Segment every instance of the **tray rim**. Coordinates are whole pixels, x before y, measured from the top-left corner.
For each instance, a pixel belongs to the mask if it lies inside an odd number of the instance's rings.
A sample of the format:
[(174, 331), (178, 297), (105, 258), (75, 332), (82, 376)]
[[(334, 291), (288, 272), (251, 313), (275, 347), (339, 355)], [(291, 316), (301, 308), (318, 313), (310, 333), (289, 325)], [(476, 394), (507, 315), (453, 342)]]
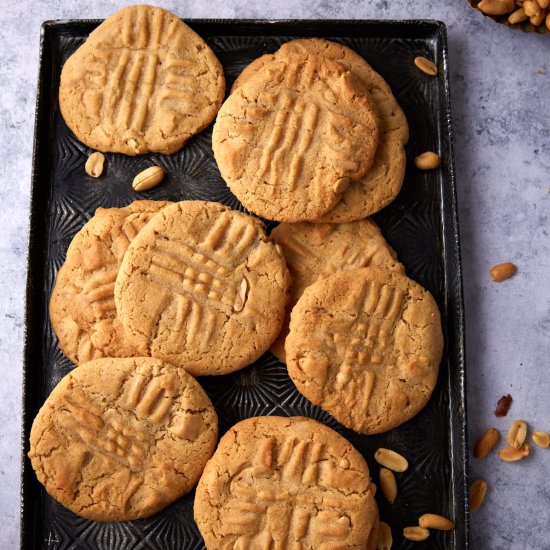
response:
[[(267, 29), (282, 25), (327, 25), (347, 27), (355, 26), (400, 28), (422, 24), (439, 34), (442, 42), (443, 80), (445, 104), (440, 107), (446, 125), (449, 156), (445, 177), (445, 189), (440, 189), (441, 233), (442, 253), (445, 258), (453, 256), (456, 270), (452, 273), (446, 260), (442, 272), (446, 292), (443, 297), (447, 322), (453, 318), (454, 335), (452, 341), (447, 330), (447, 336), (452, 343), (458, 371), (455, 376), (459, 382), (458, 406), (461, 411), (458, 429), (454, 429), (451, 406), (449, 402), (450, 435), (449, 456), (460, 452), (460, 462), (464, 467), (461, 472), (463, 479), (464, 502), (462, 507), (465, 549), (469, 548), (469, 536), (470, 510), (468, 496), (469, 456), (467, 421), (465, 321), (464, 293), (454, 156), (454, 134), (452, 124), (452, 105), (450, 85), (447, 28), (444, 22), (432, 19), (302, 19), (292, 18), (276, 19), (180, 18), (189, 25), (248, 25)], [(80, 25), (99, 25), (104, 19), (77, 19), (46, 20), (41, 24), (34, 119), (33, 144), (29, 214), (25, 300), (23, 365), (22, 370), (21, 463), (20, 484), (20, 549), (24, 550), (30, 543), (25, 521), (30, 512), (25, 504), (26, 479), (34, 474), (26, 453), (31, 427), (28, 416), (28, 404), (30, 391), (31, 353), (32, 344), (29, 338), (29, 327), (32, 322), (31, 304), (34, 290), (34, 268), (31, 262), (31, 253), (38, 233), (35, 223), (41, 212), (37, 202), (39, 191), (39, 169), (42, 139), (40, 133), (45, 123), (41, 112), (51, 106), (43, 96), (52, 94), (43, 94), (47, 66), (50, 60), (46, 59), (47, 41), (54, 32), (65, 26)], [(454, 280), (455, 296), (449, 293), (449, 282)], [(452, 211), (452, 216), (444, 216), (446, 202)], [(451, 494), (455, 495), (455, 487), (451, 480)], [(449, 301), (455, 306), (449, 314)], [(303, 36), (299, 28), (294, 36)]]

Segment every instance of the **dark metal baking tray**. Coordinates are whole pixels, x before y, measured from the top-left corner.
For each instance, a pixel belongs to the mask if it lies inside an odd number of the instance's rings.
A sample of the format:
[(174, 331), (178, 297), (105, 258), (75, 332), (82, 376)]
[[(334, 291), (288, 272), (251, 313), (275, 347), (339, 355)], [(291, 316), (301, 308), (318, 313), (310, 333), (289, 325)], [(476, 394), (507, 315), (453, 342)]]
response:
[[(391, 524), (395, 548), (464, 549), (468, 544), (468, 510), (466, 494), (467, 451), (465, 425), (464, 321), (455, 182), (453, 167), (446, 30), (442, 23), (431, 21), (248, 21), (193, 20), (186, 22), (207, 40), (223, 64), (229, 85), (249, 62), (294, 37), (322, 37), (342, 42), (356, 50), (389, 82), (411, 125), (405, 186), (396, 201), (374, 217), (406, 267), (408, 274), (431, 291), (441, 308), (446, 345), (436, 389), (426, 409), (404, 425), (380, 436), (359, 436), (346, 429), (298, 394), (284, 366), (269, 353), (242, 371), (230, 375), (201, 380), (218, 410), (221, 434), (238, 420), (255, 415), (304, 415), (322, 420), (348, 438), (364, 454), (376, 481), (379, 469), (372, 456), (379, 446), (391, 448), (408, 457), (410, 470), (398, 476), (399, 495), (392, 506), (377, 495), (382, 519)], [(79, 518), (51, 499), (38, 482), (26, 456), (32, 419), (56, 383), (74, 367), (59, 349), (48, 318), (47, 305), (56, 273), (64, 258), (70, 240), (99, 206), (121, 206), (141, 197), (176, 200), (203, 199), (219, 201), (243, 209), (225, 185), (214, 162), (211, 147), (211, 127), (194, 138), (179, 152), (171, 156), (151, 154), (135, 158), (108, 153), (105, 174), (99, 181), (84, 174), (84, 163), (90, 151), (69, 131), (60, 114), (57, 99), (61, 66), (100, 21), (45, 22), (42, 28), (33, 171), (28, 274), (24, 376), (22, 507), (22, 549), (196, 549), (205, 547), (192, 517), (193, 493), (186, 496), (155, 516), (134, 522), (101, 524)], [(433, 531), (427, 542), (413, 543), (402, 539), (402, 528), (416, 523), (423, 512), (438, 512), (455, 520), (457, 528), (449, 532)], [(133, 192), (130, 183), (133, 175), (154, 162), (167, 170), (167, 181), (144, 195)], [(440, 170), (419, 172), (410, 160), (425, 150), (439, 151), (443, 160)], [(422, 74), (412, 62), (419, 54), (436, 60), (440, 70), (436, 78)]]

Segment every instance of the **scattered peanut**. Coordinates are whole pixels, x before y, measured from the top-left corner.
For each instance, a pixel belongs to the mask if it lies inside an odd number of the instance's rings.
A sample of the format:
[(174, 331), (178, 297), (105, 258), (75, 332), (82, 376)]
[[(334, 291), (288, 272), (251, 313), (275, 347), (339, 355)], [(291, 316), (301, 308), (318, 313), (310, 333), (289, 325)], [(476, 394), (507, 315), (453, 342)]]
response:
[(517, 269), (514, 263), (508, 262), (497, 264), (490, 269), (490, 274), (494, 282), (501, 282), (512, 277), (516, 273)]
[(469, 497), (470, 509), (472, 512), (476, 510), (480, 507), (484, 500), (488, 488), (487, 483), (483, 480), (476, 480), (469, 486)]
[(545, 22), (547, 30), (550, 31), (550, 13), (547, 14)]
[(383, 466), (395, 472), (402, 472), (406, 471), (408, 467), (408, 463), (406, 459), (401, 455), (391, 450), (383, 448), (379, 448), (376, 452), (374, 457), (377, 462)]
[(527, 435), (527, 427), (526, 423), (522, 420), (515, 420), (510, 427), (507, 434), (507, 441), (509, 446), (515, 449), (520, 449), (524, 443)]
[(392, 471), (384, 467), (380, 469), (379, 477), (381, 489), (383, 494), (387, 501), (391, 504), (395, 501), (397, 494), (397, 485), (395, 476)]
[(550, 0), (537, 0), (537, 2), (542, 10), (548, 9), (550, 6)]
[(418, 169), (427, 170), (431, 170), (436, 168), (440, 166), (441, 159), (435, 152), (427, 151), (418, 156), (414, 160), (414, 164)]
[(145, 191), (151, 189), (157, 185), (161, 182), (164, 176), (164, 171), (161, 167), (157, 166), (152, 166), (142, 171), (137, 175), (136, 175), (133, 181), (132, 186), (135, 191)]
[(100, 177), (103, 172), (104, 167), (105, 157), (102, 152), (94, 151), (88, 158), (85, 164), (85, 170), (87, 174), (95, 178)]
[(523, 459), (529, 455), (530, 448), (528, 444), (524, 444), (518, 449), (510, 447), (505, 448), (499, 451), (499, 456), (503, 461), (510, 462), (514, 462), (519, 461)]
[(415, 526), (410, 527), (405, 527), (403, 530), (403, 535), (407, 540), (416, 541), (421, 541), (425, 540), (429, 537), (430, 533), (428, 529), (421, 527)]
[(502, 15), (510, 13), (514, 8), (514, 0), (482, 0), (477, 6), (480, 11), (487, 15)]
[(432, 76), (436, 76), (438, 72), (437, 65), (430, 60), (421, 56), (419, 56), (414, 59), (414, 64), (423, 72), (428, 75)]
[(379, 526), (377, 543), (376, 550), (391, 550), (392, 545), (393, 541), (391, 530), (389, 526), (386, 522), (380, 521)]
[(500, 439), (500, 435), (498, 431), (494, 428), (490, 428), (483, 434), (479, 438), (476, 443), (474, 450), (474, 457), (480, 459), (485, 458), (489, 453), (496, 445)]
[(546, 432), (540, 431), (536, 431), (532, 433), (532, 438), (536, 445), (542, 448), (548, 448), (550, 444), (550, 437), (548, 433)]
[(427, 513), (422, 515), (419, 519), (419, 526), (424, 528), (428, 528), (440, 530), (450, 530), (455, 528), (455, 523), (443, 516), (437, 514)]

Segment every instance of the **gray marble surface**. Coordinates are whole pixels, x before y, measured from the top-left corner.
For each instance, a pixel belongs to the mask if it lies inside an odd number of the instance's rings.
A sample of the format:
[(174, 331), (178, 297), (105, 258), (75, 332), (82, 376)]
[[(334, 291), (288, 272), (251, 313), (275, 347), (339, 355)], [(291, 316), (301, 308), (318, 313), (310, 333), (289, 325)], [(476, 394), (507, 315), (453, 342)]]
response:
[[(528, 35), (501, 27), (469, 8), (465, 0), (414, 1), (402, 0), (346, 0), (316, 1), (281, 0), (267, 3), (249, 0), (194, 2), (171, 1), (162, 4), (182, 17), (251, 18), (433, 18), (446, 22), (449, 33), (452, 101), (467, 322), (468, 427), (471, 442), (488, 426), (495, 426), (504, 434), (513, 418), (524, 418), (534, 429), (550, 431), (550, 108), (550, 37)], [(0, 516), (3, 520), (0, 548), (12, 549), (18, 545), (22, 350), (24, 337), (24, 299), (33, 127), (40, 26), (43, 20), (71, 18), (103, 18), (126, 3), (119, 1), (52, 0), (48, 2), (24, 0), (16, 2), (1, 0), (0, 34), (0, 217), (5, 236), (0, 241), (0, 349), (3, 394), (0, 403)], [(535, 449), (527, 460), (516, 464), (503, 463), (494, 455), (483, 461), (471, 460), (470, 477), (487, 479), (490, 487), (484, 506), (472, 515), (471, 541), (473, 549), (550, 549), (550, 450)], [(487, 271), (493, 263), (511, 260), (520, 268), (516, 277), (499, 285), (491, 282)], [(495, 419), (493, 412), (497, 398), (510, 392), (515, 400), (508, 418)]]

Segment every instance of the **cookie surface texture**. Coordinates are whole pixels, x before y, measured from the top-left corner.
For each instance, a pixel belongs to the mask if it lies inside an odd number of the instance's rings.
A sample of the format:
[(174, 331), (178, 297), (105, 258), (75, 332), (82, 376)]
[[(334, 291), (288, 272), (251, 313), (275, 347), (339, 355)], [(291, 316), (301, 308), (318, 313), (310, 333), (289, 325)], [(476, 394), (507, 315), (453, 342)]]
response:
[(301, 417), (286, 418), (271, 416), (252, 418), (239, 422), (223, 436), (215, 453), (206, 466), (195, 496), (194, 515), (208, 550), (224, 548), (240, 548), (250, 550), (270, 548), (298, 548), (312, 550), (331, 550), (337, 548), (374, 550), (376, 542), (373, 535), (378, 521), (378, 512), (374, 498), (375, 486), (371, 482), (367, 463), (355, 448), (344, 438), (330, 428), (314, 420)]
[(221, 174), (231, 190), (250, 211), (269, 219), (292, 222), (317, 219), (334, 207), (347, 187), (366, 173), (372, 165), (378, 141), (378, 120), (364, 86), (357, 77), (338, 63), (326, 58), (305, 54), (273, 58), (228, 98), (220, 110), (213, 130), (213, 149)]
[(61, 350), (76, 364), (103, 357), (129, 357), (137, 354), (135, 347), (129, 341), (117, 315), (114, 299), (114, 284), (122, 258), (130, 242), (154, 215), (169, 203), (164, 201), (145, 201), (134, 202), (123, 208), (98, 208), (93, 216), (74, 237), (68, 249), (65, 262), (58, 273), (50, 301), (49, 310), (53, 329), (57, 336)]
[(150, 152), (173, 153), (181, 148), (188, 139), (210, 124), (220, 107), (225, 91), (225, 81), (221, 64), (206, 43), (174, 14), (153, 6), (140, 5), (125, 8), (108, 17), (99, 27), (92, 32), (86, 41), (67, 61), (62, 70), (59, 95), (61, 113), (67, 124), (79, 139), (88, 146), (103, 152), (116, 152), (132, 155)]
[(135, 358), (117, 359), (106, 358), (85, 363), (64, 377), (52, 392), (38, 413), (31, 431), (29, 456), (38, 478), (51, 496), (78, 515), (98, 521), (118, 521), (135, 519), (153, 514), (192, 489), (214, 450), (217, 438), (217, 416), (208, 397), (197, 382), (183, 370), (150, 358)]
[(272, 230), (270, 239), (281, 247), (292, 279), (290, 290), (290, 299), (284, 324), (278, 338), (271, 347), (271, 351), (281, 360), (285, 361), (284, 343), (287, 335), (290, 319), (290, 312), (307, 286), (311, 285), (321, 274), (329, 274), (339, 271), (362, 268), (372, 265), (399, 272), (404, 274), (404, 267), (397, 259), (397, 255), (384, 238), (376, 223), (369, 219), (343, 224), (315, 224), (304, 222), (294, 224), (282, 223)]
[(288, 371), (299, 391), (312, 402), (319, 405), (345, 426), (363, 434), (382, 433), (403, 423), (419, 412), (426, 404), (435, 386), (443, 349), (443, 337), (439, 310), (431, 294), (418, 284), (402, 274), (373, 267), (369, 267), (321, 277), (305, 290), (291, 314), (290, 331), (285, 344)]
[(326, 40), (313, 38), (314, 39), (298, 39), (286, 43), (274, 54), (267, 54), (257, 59), (244, 69), (233, 85), (232, 93), (255, 75), (273, 58), (308, 53), (329, 58), (337, 61), (354, 73), (362, 82), (367, 89), (374, 108), (378, 116), (380, 127), (379, 141), (373, 166), (362, 178), (352, 183), (341, 196), (339, 203), (318, 220), (326, 222), (347, 222), (361, 219), (380, 210), (394, 199), (401, 189), (405, 173), (406, 157), (404, 146), (408, 141), (409, 133), (407, 120), (387, 83), (359, 54), (344, 45)]
[(129, 247), (118, 275), (115, 288), (117, 310), (128, 335), (141, 353), (159, 358), (184, 368), (193, 375), (223, 374), (246, 366), (265, 352), (277, 336), (283, 320), (288, 296), (289, 276), (284, 259), (265, 235), (263, 224), (257, 219), (217, 203), (198, 201), (184, 201), (165, 208), (143, 229)]

